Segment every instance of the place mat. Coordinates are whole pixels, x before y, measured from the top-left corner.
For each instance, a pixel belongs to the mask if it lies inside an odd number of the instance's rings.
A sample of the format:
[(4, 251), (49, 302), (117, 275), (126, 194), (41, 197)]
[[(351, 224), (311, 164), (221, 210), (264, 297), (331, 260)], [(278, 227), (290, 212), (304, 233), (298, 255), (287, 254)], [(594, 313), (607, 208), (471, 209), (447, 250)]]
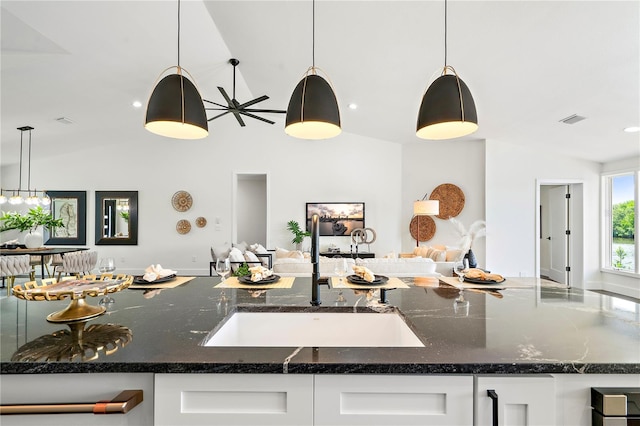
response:
[(196, 277), (182, 276), (178, 276), (173, 280), (168, 282), (158, 283), (149, 282), (149, 284), (133, 284), (128, 287), (130, 289), (168, 289), (177, 287), (194, 279)]
[(483, 289), (487, 290), (491, 289), (495, 290), (495, 289), (526, 288), (535, 287), (534, 283), (523, 280), (520, 280), (516, 278), (508, 278), (504, 281), (500, 283), (490, 284), (480, 284), (465, 282), (460, 283), (457, 277), (440, 277), (439, 279), (441, 283), (463, 289)]
[(228, 277), (225, 281), (218, 284), (213, 288), (231, 288), (254, 289), (264, 289), (287, 288), (291, 288), (296, 277), (291, 277), (281, 276), (280, 280), (274, 283), (264, 284), (255, 283), (249, 284), (243, 284), (239, 282), (237, 277)]
[(332, 277), (330, 282), (331, 288), (354, 289), (366, 289), (370, 288), (375, 289), (375, 288), (388, 289), (405, 288), (409, 288), (409, 286), (396, 277), (389, 277), (389, 280), (384, 284), (374, 284), (370, 286), (349, 283), (347, 279), (345, 278), (341, 281), (339, 277)]

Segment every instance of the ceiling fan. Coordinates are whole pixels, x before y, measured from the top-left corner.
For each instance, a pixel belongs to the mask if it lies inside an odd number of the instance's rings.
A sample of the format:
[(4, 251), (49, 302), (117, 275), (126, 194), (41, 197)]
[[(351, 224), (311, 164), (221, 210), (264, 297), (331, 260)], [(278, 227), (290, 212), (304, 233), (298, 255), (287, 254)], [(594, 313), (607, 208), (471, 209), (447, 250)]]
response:
[(209, 119), (206, 121), (211, 121), (232, 112), (240, 125), (244, 128), (245, 124), (241, 116), (242, 115), (266, 122), (273, 125), (275, 122), (256, 115), (253, 113), (287, 113), (283, 110), (261, 109), (248, 108), (250, 106), (268, 99), (269, 97), (264, 95), (242, 104), (237, 101), (235, 97), (236, 75), (236, 68), (239, 63), (239, 60), (233, 58), (228, 61), (233, 65), (233, 97), (230, 98), (224, 88), (217, 86), (220, 92), (228, 104), (226, 105), (221, 104), (204, 99), (203, 101), (216, 106), (216, 107), (205, 108), (205, 110), (218, 111), (225, 111)]

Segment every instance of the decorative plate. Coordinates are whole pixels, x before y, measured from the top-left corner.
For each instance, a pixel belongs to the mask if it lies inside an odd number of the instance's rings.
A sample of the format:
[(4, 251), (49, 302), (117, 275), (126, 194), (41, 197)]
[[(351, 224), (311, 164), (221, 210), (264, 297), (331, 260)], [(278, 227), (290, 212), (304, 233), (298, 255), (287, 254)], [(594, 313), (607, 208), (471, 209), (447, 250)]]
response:
[(346, 277), (348, 282), (353, 284), (362, 285), (378, 285), (386, 283), (388, 281), (388, 277), (380, 275), (375, 275), (374, 280), (370, 282), (361, 277), (357, 275), (350, 275)]
[(464, 281), (466, 282), (478, 284), (485, 284), (489, 285), (492, 284), (501, 283), (505, 281), (507, 279), (503, 278), (501, 281), (491, 280), (485, 280), (472, 278), (464, 277)]
[(259, 281), (252, 281), (250, 275), (244, 275), (246, 276), (242, 276), (238, 277), (238, 282), (242, 283), (243, 284), (259, 284), (257, 285), (271, 284), (276, 282), (280, 280), (280, 276), (276, 275), (272, 275), (266, 278)]
[(144, 275), (140, 275), (134, 276), (134, 278), (133, 283), (138, 284), (155, 284), (167, 282), (174, 280), (176, 278), (176, 274), (172, 274), (167, 276), (155, 279), (154, 281), (148, 281), (143, 278)]
[(175, 210), (180, 212), (184, 212), (190, 209), (193, 203), (192, 196), (186, 191), (181, 190), (176, 192), (172, 197), (172, 204)]
[(443, 219), (448, 219), (452, 217), (456, 217), (462, 210), (465, 204), (465, 197), (463, 191), (456, 185), (448, 183), (444, 183), (434, 189), (429, 198), (432, 200), (440, 200), (439, 209), (440, 213), (436, 217)]
[(410, 223), (410, 233), (413, 238), (414, 239), (418, 240), (418, 229), (419, 231), (419, 241), (427, 241), (431, 239), (434, 235), (436, 230), (436, 226), (435, 222), (431, 216), (424, 216), (414, 216)]
[(191, 229), (191, 225), (189, 221), (185, 219), (183, 219), (178, 221), (176, 225), (176, 229), (179, 234), (187, 234)]
[(195, 223), (197, 227), (202, 228), (206, 226), (207, 222), (206, 218), (202, 217), (198, 217), (197, 219), (196, 217)]

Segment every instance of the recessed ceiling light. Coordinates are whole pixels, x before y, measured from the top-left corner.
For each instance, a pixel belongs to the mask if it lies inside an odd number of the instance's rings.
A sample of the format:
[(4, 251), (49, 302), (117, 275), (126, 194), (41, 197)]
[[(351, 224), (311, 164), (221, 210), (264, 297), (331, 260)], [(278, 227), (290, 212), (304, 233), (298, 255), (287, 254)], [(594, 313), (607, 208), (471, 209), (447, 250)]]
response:
[(348, 106), (348, 108), (354, 110), (358, 108), (358, 105), (354, 103), (349, 103)]
[(132, 104), (134, 108), (141, 108), (142, 104), (140, 101), (134, 101)]
[(629, 127), (622, 129), (626, 132), (629, 133), (633, 133), (640, 132), (640, 127), (636, 126), (631, 126), (633, 127)]

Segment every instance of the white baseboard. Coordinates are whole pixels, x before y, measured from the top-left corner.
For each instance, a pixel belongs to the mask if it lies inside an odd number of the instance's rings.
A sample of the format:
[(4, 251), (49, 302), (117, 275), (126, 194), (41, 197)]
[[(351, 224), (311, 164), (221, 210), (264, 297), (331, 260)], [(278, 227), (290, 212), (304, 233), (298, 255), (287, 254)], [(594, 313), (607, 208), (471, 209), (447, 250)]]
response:
[(627, 286), (619, 284), (609, 282), (597, 281), (591, 281), (586, 283), (585, 289), (590, 290), (600, 290), (607, 291), (630, 297), (640, 299), (640, 288), (634, 288)]

